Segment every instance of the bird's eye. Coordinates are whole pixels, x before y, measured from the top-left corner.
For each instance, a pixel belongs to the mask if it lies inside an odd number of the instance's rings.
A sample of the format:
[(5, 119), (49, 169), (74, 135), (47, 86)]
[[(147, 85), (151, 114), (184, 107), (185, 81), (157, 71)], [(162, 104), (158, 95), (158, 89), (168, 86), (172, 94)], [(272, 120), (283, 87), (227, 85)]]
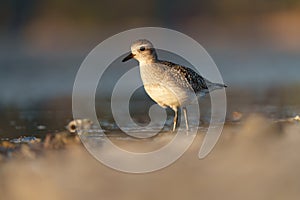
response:
[(140, 51), (144, 51), (145, 49), (145, 47), (143, 45), (141, 48), (140, 46)]

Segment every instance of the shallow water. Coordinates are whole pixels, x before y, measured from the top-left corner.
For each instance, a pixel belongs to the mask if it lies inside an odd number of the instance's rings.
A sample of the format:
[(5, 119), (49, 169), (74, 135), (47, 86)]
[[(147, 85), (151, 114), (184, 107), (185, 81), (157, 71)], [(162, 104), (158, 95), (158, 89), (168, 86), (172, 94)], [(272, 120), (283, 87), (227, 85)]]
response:
[[(2, 114), (0, 118), (0, 138), (17, 138), (21, 136), (33, 136), (42, 138), (48, 133), (53, 133), (66, 130), (65, 126), (73, 119), (71, 108), (67, 108), (71, 105), (63, 107), (54, 105), (48, 106), (46, 102), (45, 105), (40, 105), (38, 109), (33, 108), (31, 109), (7, 108), (2, 110)], [(280, 95), (260, 97), (246, 93), (245, 95), (239, 95), (239, 91), (232, 93), (232, 91), (226, 95), (228, 104), (227, 109), (227, 114), (225, 122), (228, 124), (235, 123), (253, 113), (259, 113), (274, 121), (282, 120), (294, 117), (300, 114), (300, 106), (297, 99), (300, 99), (296, 92), (297, 91), (285, 92), (281, 92)], [(140, 132), (155, 131), (155, 129), (161, 129), (161, 127), (149, 127), (147, 126), (150, 121), (148, 113), (150, 106), (154, 104), (151, 100), (147, 99), (146, 102), (138, 100), (134, 102), (134, 107), (131, 108), (130, 112), (134, 122), (138, 124), (141, 129), (136, 129), (135, 132)], [(109, 101), (105, 100), (101, 102), (101, 106), (97, 106), (97, 111), (98, 120), (103, 130), (107, 132), (115, 132), (120, 130), (114, 120), (110, 109), (110, 105)], [(199, 120), (200, 128), (206, 128), (210, 121), (210, 102), (209, 97), (200, 100), (200, 120), (197, 119), (190, 116), (190, 122), (197, 124)], [(168, 109), (167, 112), (167, 119), (163, 128), (164, 131), (170, 130), (172, 125), (173, 116), (174, 114), (172, 110)], [(64, 99), (62, 100), (57, 100), (63, 105), (70, 103), (69, 99)], [(132, 131), (132, 127), (128, 126), (123, 128), (123, 131)], [(237, 114), (239, 116), (233, 116)]]

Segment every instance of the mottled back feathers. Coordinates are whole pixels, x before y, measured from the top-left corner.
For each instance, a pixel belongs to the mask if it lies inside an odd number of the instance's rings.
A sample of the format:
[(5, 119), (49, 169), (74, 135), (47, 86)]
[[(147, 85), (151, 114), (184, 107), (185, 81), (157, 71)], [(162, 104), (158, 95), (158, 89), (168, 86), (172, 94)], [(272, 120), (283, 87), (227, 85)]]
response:
[(170, 70), (178, 73), (184, 76), (188, 83), (190, 84), (196, 94), (201, 92), (208, 91), (207, 83), (205, 83), (209, 80), (207, 80), (193, 70), (187, 67), (182, 66), (171, 62), (166, 61), (162, 61), (158, 60), (158, 63), (162, 64), (166, 66), (170, 67)]

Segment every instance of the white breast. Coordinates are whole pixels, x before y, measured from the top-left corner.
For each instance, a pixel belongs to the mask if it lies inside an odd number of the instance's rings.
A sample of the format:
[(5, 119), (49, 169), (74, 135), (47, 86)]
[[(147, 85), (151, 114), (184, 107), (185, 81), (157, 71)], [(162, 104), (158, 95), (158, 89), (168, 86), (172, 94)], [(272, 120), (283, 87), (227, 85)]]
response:
[(193, 101), (194, 93), (191, 87), (185, 79), (184, 77), (179, 74), (170, 73), (169, 67), (160, 64), (154, 63), (146, 64), (140, 65), (140, 71), (145, 90), (150, 97), (161, 106), (163, 107), (167, 106), (172, 107), (179, 107), (188, 104)]

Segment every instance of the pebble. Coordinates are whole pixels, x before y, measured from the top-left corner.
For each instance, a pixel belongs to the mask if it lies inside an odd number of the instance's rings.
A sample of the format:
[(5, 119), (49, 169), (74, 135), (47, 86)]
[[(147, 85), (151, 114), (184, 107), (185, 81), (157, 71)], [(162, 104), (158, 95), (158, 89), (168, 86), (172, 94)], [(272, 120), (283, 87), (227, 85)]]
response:
[(39, 130), (45, 130), (47, 127), (44, 125), (38, 125), (37, 128)]
[(299, 115), (298, 115), (294, 117), (295, 122), (296, 121), (300, 121), (300, 119)]
[(74, 120), (69, 123), (66, 128), (70, 133), (75, 133), (77, 130), (77, 132), (86, 131), (90, 129), (93, 123), (91, 120), (87, 119), (76, 119), (78, 120)]
[(240, 121), (243, 116), (243, 114), (239, 112), (235, 111), (232, 113), (232, 121)]

